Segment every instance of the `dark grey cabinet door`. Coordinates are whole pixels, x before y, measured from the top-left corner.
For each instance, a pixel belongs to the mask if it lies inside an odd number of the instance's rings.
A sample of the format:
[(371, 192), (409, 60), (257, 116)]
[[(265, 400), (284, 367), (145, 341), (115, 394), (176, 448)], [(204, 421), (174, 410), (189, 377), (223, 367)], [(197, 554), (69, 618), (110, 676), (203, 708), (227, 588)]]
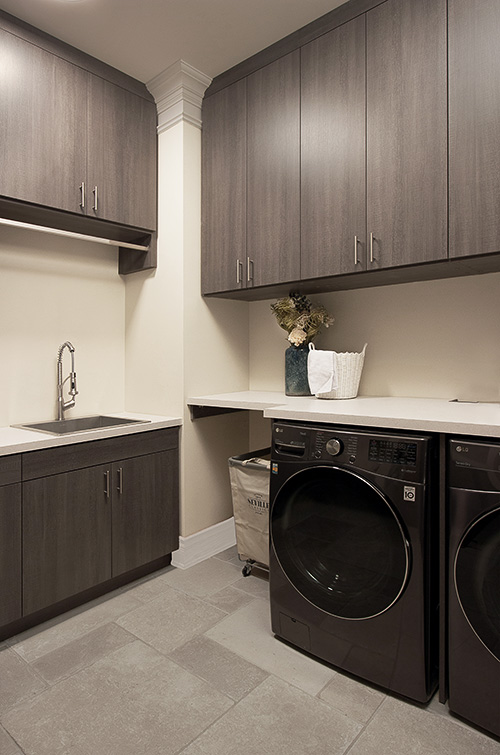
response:
[(449, 0), (449, 235), (450, 258), (500, 251), (500, 7), (498, 0)]
[(365, 191), (365, 18), (361, 16), (302, 47), (301, 114), (302, 151), (301, 182), (301, 279), (353, 272), (365, 268), (365, 234), (366, 230)]
[(97, 466), (29, 481), (23, 483), (23, 614), (27, 615), (103, 582), (111, 577), (111, 500), (106, 494), (106, 466)]
[(368, 238), (368, 269), (377, 269), (447, 258), (447, 82), (446, 59), (446, 0), (388, 0), (366, 14), (367, 32), (367, 234), (373, 234), (372, 255)]
[(89, 110), (87, 144), (88, 161), (87, 168), (87, 214), (121, 224), (152, 230), (156, 230), (156, 108), (154, 104), (109, 82), (89, 74)]
[(2, 79), (0, 118), (0, 195), (23, 201), (80, 213), (80, 184), (86, 180), (86, 136), (87, 98), (83, 94), (87, 89), (87, 72), (5, 31), (0, 30), (0, 66)]
[(244, 79), (205, 99), (203, 105), (202, 150), (202, 227), (201, 232), (202, 252), (201, 287), (204, 294), (228, 291), (245, 287), (244, 271), (246, 260), (246, 80)]
[(22, 613), (21, 598), (21, 483), (17, 483), (0, 487), (0, 622), (0, 626), (7, 624), (20, 618)]
[(179, 530), (178, 495), (178, 451), (176, 449), (130, 459), (114, 463), (112, 469), (113, 489), (112, 528), (113, 533), (112, 564), (113, 577), (167, 555), (178, 548)]
[(246, 267), (247, 287), (258, 286), (294, 280), (300, 278), (300, 51), (295, 51), (252, 74), (247, 80), (247, 262)]

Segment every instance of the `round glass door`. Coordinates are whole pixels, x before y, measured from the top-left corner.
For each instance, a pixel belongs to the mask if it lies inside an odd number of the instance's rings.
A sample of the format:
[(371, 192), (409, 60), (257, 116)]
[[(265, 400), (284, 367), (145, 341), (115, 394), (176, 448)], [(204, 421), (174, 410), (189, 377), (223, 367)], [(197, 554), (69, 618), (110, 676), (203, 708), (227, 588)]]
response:
[(474, 522), (464, 535), (457, 550), (455, 561), (455, 586), (461, 607), (471, 627), (481, 641), (496, 658), (500, 661), (500, 507)]
[(408, 579), (410, 564), (410, 548), (400, 520), (388, 501), (378, 489), (353, 472), (335, 467), (314, 467), (299, 472), (287, 480), (276, 496), (271, 513), (271, 536), (276, 555), (289, 580), (305, 598), (321, 609), (337, 617), (354, 620), (370, 618), (382, 613), (392, 606), (402, 593)]

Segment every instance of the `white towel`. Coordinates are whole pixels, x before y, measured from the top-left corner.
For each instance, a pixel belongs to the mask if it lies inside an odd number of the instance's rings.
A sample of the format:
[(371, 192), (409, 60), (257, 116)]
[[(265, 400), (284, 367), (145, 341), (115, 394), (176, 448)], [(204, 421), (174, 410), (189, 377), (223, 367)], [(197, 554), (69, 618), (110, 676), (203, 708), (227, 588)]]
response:
[(309, 345), (308, 364), (308, 376), (309, 386), (312, 394), (324, 393), (338, 389), (338, 383), (336, 363), (336, 355), (335, 351), (317, 350), (311, 342)]

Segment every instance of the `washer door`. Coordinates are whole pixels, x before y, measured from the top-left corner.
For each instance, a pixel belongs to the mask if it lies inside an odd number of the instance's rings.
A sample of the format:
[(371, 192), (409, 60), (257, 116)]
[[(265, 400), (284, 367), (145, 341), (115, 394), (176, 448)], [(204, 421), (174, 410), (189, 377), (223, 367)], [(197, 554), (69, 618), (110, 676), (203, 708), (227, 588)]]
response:
[(356, 620), (374, 617), (389, 609), (403, 592), (409, 576), (410, 564), (410, 548), (399, 518), (389, 502), (379, 490), (365, 479), (350, 471), (335, 467), (312, 467), (298, 472), (286, 481), (278, 493), (272, 507), (270, 524), (273, 547), (282, 568), (288, 578), (301, 595), (319, 608), (339, 618)]
[(455, 587), (461, 607), (471, 627), (480, 640), (496, 659), (500, 661), (500, 507), (480, 517), (468, 528), (458, 547), (455, 559), (454, 571)]

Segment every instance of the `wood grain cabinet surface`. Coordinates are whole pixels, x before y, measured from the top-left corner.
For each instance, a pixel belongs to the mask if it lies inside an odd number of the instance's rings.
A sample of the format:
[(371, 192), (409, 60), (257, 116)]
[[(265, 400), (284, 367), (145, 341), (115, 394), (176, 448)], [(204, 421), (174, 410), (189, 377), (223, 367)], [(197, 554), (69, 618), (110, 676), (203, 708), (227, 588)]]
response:
[(207, 294), (257, 287), (300, 278), (300, 54), (296, 51), (205, 99), (203, 107), (202, 208), (202, 293)]
[[(178, 451), (175, 431), (147, 433), (145, 450), (137, 456), (118, 457), (133, 444), (140, 448), (140, 435), (94, 442), (29, 453), (30, 458), (23, 487), (23, 616), (27, 616), (84, 592), (111, 579), (168, 555), (178, 547), (179, 525), (178, 502)], [(81, 466), (101, 455), (106, 463)], [(146, 452), (148, 445), (165, 447), (153, 453)], [(62, 471), (53, 474), (54, 466)], [(38, 469), (41, 476), (33, 477)]]
[(301, 53), (301, 275), (303, 279), (354, 272), (365, 268), (366, 203), (365, 105), (366, 92), (365, 73), (365, 17), (360, 16), (303, 47)]
[(26, 202), (53, 207), (76, 213), (80, 211), (80, 184), (86, 177), (87, 91), (87, 73), (80, 68), (0, 28), (0, 67), (2, 71), (2, 105), (0, 112), (0, 195)]
[(118, 575), (155, 560), (177, 549), (179, 528), (178, 515), (178, 451), (174, 449), (113, 463), (111, 472), (112, 484), (112, 576)]
[(247, 244), (246, 279), (247, 287), (267, 285), (300, 278), (300, 52), (295, 51), (249, 76), (247, 80)]
[(202, 154), (202, 227), (201, 231), (202, 251), (202, 292), (206, 294), (239, 289), (245, 287), (246, 239), (246, 80), (244, 79), (205, 99), (203, 105)]
[[(203, 294), (235, 292), (235, 298), (256, 298), (283, 293), (296, 285), (305, 291), (346, 288), (430, 277), (422, 263), (432, 263), (437, 278), (447, 274), (448, 253), (447, 12), (447, 0), (354, 0), (220, 76), (206, 94), (204, 113), (204, 236), (213, 243), (202, 247), (202, 263), (206, 280), (219, 275), (218, 283), (203, 283)], [(235, 214), (216, 211), (218, 182), (226, 175), (229, 195), (239, 208)], [(234, 136), (235, 123), (227, 108), (227, 100), (238, 91), (241, 98), (238, 121), (241, 137), (225, 144), (225, 132)], [(233, 281), (223, 282), (216, 258), (227, 268), (227, 245), (239, 250), (229, 264)], [(216, 142), (217, 172), (212, 168)], [(237, 228), (238, 243), (230, 243)], [(458, 6), (467, 0), (451, 0)], [(247, 129), (244, 133), (245, 107)]]
[(21, 598), (21, 483), (0, 486), (0, 622), (0, 626), (8, 624), (20, 618), (22, 613)]
[[(19, 31), (2, 13), (0, 17), (0, 65), (2, 72), (2, 107), (0, 111), (0, 198), (4, 199), (2, 210), (11, 208), (8, 202), (22, 203), (27, 208), (23, 214), (18, 206), (12, 218), (58, 227), (52, 214), (48, 222), (40, 222), (42, 209), (69, 212), (84, 218), (108, 221), (117, 225), (152, 232), (156, 230), (156, 107), (143, 85), (136, 84), (135, 89), (144, 88), (144, 96), (106, 79), (107, 68), (102, 63), (103, 75), (98, 75), (65, 58), (67, 45), (62, 55), (57, 55), (57, 42), (40, 34), (39, 45), (33, 31), (28, 34), (22, 26)], [(74, 230), (85, 233), (85, 227), (76, 218)], [(61, 227), (71, 230), (66, 217)]]
[(449, 107), (450, 139), (449, 150), (450, 258), (487, 254), (500, 251), (500, 57), (499, 50), (500, 28), (500, 3), (496, 0), (449, 0)]
[(156, 107), (154, 103), (96, 76), (89, 74), (87, 153), (87, 189), (86, 214), (120, 224), (152, 230), (156, 229)]
[(389, 0), (366, 13), (367, 70), (367, 269), (378, 269), (447, 259), (447, 82), (446, 59), (446, 0)]
[(105, 494), (105, 466), (98, 466), (23, 482), (23, 614), (28, 615), (79, 593), (111, 578), (110, 544), (111, 540), (111, 508)]

